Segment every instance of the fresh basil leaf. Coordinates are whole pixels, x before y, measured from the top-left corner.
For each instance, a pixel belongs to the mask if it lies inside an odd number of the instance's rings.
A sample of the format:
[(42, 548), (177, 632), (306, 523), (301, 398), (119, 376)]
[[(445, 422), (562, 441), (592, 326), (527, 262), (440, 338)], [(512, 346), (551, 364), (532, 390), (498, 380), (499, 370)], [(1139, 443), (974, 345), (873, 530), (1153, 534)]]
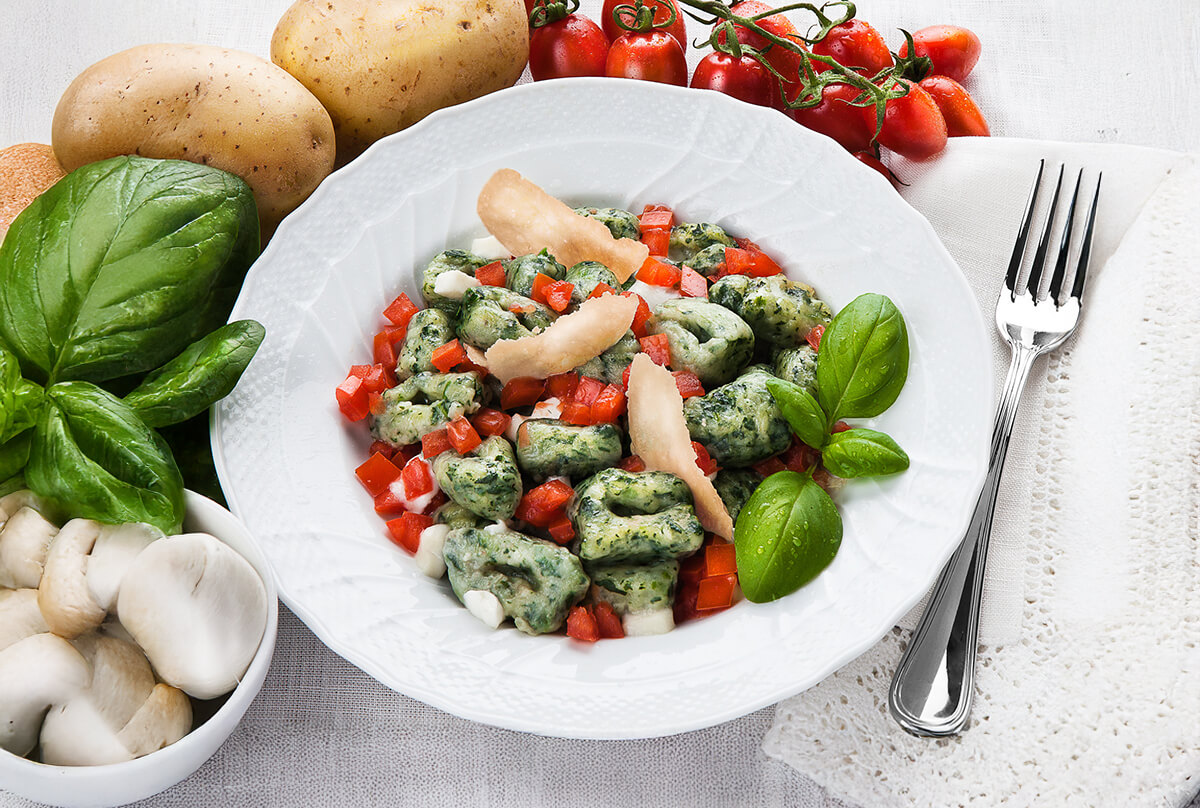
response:
[(826, 469), (838, 477), (849, 478), (894, 474), (906, 470), (909, 466), (909, 457), (899, 445), (887, 434), (866, 428), (855, 428), (832, 435), (822, 452), (822, 461)]
[(107, 523), (147, 522), (170, 534), (179, 531), (184, 511), (183, 482), (165, 441), (120, 400), (95, 385), (84, 382), (65, 382), (47, 388), (47, 404), (33, 433), (32, 449), (25, 475), (31, 490), (75, 514)]
[(794, 432), (805, 444), (816, 449), (821, 449), (829, 434), (826, 415), (817, 401), (807, 390), (790, 381), (772, 378), (766, 382), (768, 389)]
[[(17, 357), (0, 346), (0, 445), (35, 425), (41, 407), (44, 395), (43, 390), (40, 386), (22, 378)], [(7, 476), (0, 472), (0, 480)]]
[(93, 163), (78, 169), (46, 191), (15, 218), (0, 249), (0, 337), (17, 356), (27, 377), (44, 384), (69, 379), (104, 381), (154, 369), (225, 321), (245, 271), (259, 252), (258, 218), (250, 188), (238, 177), (210, 167), (187, 162), (126, 156)]
[(909, 356), (906, 326), (901, 313), (886, 296), (869, 293), (859, 296), (835, 316), (821, 339), (817, 365), (818, 397), (831, 425), (841, 418), (878, 416), (894, 403), (906, 380)]
[(19, 474), (0, 482), (0, 497), (4, 497), (11, 493), (26, 489), (27, 485), (23, 476)]
[(27, 464), (30, 453), (31, 439), (33, 434), (32, 430), (26, 430), (0, 445), (0, 480), (6, 480), (20, 474)]
[(178, 356), (150, 375), (123, 400), (135, 411), (148, 426), (158, 427), (179, 423), (197, 415), (231, 392), (255, 354), (265, 335), (265, 329), (252, 319), (230, 323), (193, 343)]
[(735, 548), (739, 582), (746, 597), (753, 602), (767, 602), (791, 593), (816, 577), (836, 556), (842, 537), (842, 522), (832, 499), (809, 475), (784, 470), (768, 477), (756, 490), (739, 514), (735, 528)]

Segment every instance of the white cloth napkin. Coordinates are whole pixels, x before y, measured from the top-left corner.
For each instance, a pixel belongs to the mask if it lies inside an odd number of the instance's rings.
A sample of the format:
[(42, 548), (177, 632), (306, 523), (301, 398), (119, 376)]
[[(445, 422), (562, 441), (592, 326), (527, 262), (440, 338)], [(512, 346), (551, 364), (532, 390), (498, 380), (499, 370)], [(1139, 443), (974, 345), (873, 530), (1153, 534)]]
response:
[[(876, 647), (810, 691), (780, 704), (763, 748), (843, 798), (875, 808), (964, 805), (1145, 806), (1184, 805), (1196, 791), (1200, 764), (1200, 530), (1200, 158), (1132, 147), (963, 138), (932, 164), (895, 167), (909, 184), (903, 196), (927, 216), (971, 283), (989, 323), (1025, 200), (1039, 161), (1105, 173), (1082, 326), (1064, 348), (1037, 363), (1022, 405), (1003, 480), (988, 566), (975, 706), (968, 731), (949, 740), (909, 737), (891, 720), (886, 707), (890, 678), (920, 607)], [(995, 337), (993, 361), (999, 381), (1007, 368), (1008, 351)]]

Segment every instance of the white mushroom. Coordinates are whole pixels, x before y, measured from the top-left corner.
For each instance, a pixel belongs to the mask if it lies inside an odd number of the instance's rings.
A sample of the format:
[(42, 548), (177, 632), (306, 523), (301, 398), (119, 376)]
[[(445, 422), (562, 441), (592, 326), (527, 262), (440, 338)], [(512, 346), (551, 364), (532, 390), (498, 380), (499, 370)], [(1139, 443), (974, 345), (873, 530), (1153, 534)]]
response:
[(149, 524), (137, 523), (129, 523), (120, 525), (104, 525), (87, 560), (86, 577), (89, 592), (101, 607), (110, 612), (115, 608), (120, 584), (125, 573), (134, 560), (150, 543), (163, 537), (162, 531)]
[(19, 756), (27, 755), (36, 745), (44, 717), (51, 707), (68, 701), (86, 688), (90, 680), (89, 664), (69, 642), (53, 634), (43, 633), (22, 639), (0, 652), (0, 747)]
[(152, 543), (135, 560), (122, 580), (117, 606), (121, 623), (144, 650), (159, 678), (195, 697), (208, 700), (232, 690), (244, 674), (256, 652), (266, 628), (267, 606), (265, 587), (257, 572), (241, 555), (207, 533), (172, 536)]
[(37, 590), (28, 588), (14, 590), (8, 589), (0, 590), (0, 651), (28, 637), (49, 631), (37, 603)]
[(45, 569), (40, 583), (38, 600), (43, 616), (52, 632), (68, 639), (76, 637), (97, 627), (104, 621), (107, 611), (92, 595), (87, 583), (88, 556), (100, 535), (102, 525), (97, 522), (85, 519), (74, 519), (67, 523), (53, 540), (46, 558)]
[(40, 513), (51, 521), (57, 521), (61, 515), (58, 508), (51, 503), (27, 489), (22, 489), (0, 497), (0, 524), (13, 515), (22, 508), (28, 507)]
[[(0, 587), (13, 589), (22, 588), (38, 588), (41, 579), (50, 543), (59, 529), (29, 505), (21, 505), (11, 511), (7, 511), (10, 515), (0, 531)], [(8, 505), (17, 505), (20, 500), (11, 500)], [(7, 500), (22, 492), (3, 498)]]
[(190, 730), (192, 719), (191, 704), (182, 691), (156, 682), (148, 662), (138, 647), (126, 641), (99, 634), (89, 634), (74, 641), (76, 648), (90, 664), (92, 672), (90, 686), (66, 701), (51, 708), (45, 717), (40, 736), (42, 762), (54, 765), (100, 765), (131, 760), (178, 741)]

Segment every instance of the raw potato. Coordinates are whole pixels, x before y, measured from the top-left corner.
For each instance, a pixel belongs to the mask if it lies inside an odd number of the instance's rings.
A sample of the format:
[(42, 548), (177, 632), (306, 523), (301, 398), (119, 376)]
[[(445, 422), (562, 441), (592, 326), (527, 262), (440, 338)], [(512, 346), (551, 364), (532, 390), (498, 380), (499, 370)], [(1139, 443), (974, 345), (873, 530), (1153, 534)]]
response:
[(271, 43), (271, 59), (301, 81), (326, 107), (334, 120), (340, 160), (352, 158), (373, 142), (409, 126), (435, 110), (473, 99), (516, 83), (528, 58), (528, 20), (521, 0), (297, 0), (278, 22)]
[(335, 150), (332, 120), (314, 96), (282, 69), (254, 55), (205, 45), (153, 44), (128, 49), (92, 65), (74, 80), (58, 103), (53, 120), (52, 141), (55, 154), (66, 170), (122, 154), (182, 159), (223, 169), (241, 177), (252, 187), (265, 233), (310, 195), (333, 167)]
[(22, 143), (0, 150), (0, 240), (1, 242), (11, 222), (30, 202), (64, 176), (65, 172), (58, 163), (50, 146), (36, 143)]

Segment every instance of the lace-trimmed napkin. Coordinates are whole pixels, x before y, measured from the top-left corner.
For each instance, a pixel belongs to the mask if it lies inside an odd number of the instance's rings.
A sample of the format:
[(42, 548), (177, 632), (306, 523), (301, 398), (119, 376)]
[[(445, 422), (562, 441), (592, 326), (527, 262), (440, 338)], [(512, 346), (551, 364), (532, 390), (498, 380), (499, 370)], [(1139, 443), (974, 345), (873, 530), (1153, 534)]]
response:
[[(958, 139), (937, 162), (896, 168), (910, 184), (903, 195), (928, 218), (970, 281), (989, 324), (1025, 200), (1039, 161), (1105, 173), (1087, 296), (1080, 328), (1061, 350), (1036, 363), (1018, 418), (997, 508), (983, 608), (976, 699), (970, 727), (959, 737), (937, 740), (910, 737), (891, 720), (886, 707), (890, 678), (921, 606), (871, 650), (816, 687), (779, 705), (763, 749), (847, 800), (875, 808), (979, 804), (1013, 806), (1175, 806), (1185, 804), (1200, 785), (1192, 776), (1200, 773), (1200, 379), (1200, 157), (1140, 148), (995, 139)], [(993, 360), (998, 388), (1007, 367), (1008, 351), (993, 330)]]

